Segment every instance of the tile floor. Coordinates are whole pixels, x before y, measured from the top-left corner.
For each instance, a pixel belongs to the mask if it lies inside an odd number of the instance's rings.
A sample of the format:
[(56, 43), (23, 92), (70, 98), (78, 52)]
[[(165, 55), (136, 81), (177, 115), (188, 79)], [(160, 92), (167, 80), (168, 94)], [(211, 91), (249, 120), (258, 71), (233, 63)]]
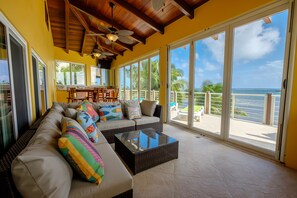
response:
[(196, 138), (197, 134), (190, 133), (187, 129), (179, 128), (175, 126), (168, 125), (164, 125), (164, 133), (173, 137), (179, 140), (179, 158), (139, 173), (133, 177), (134, 187), (134, 198), (143, 197), (160, 197), (164, 198), (169, 197), (216, 197), (232, 197), (236, 198), (241, 197), (270, 197), (279, 197), (283, 198), (288, 197), (297, 197), (297, 171), (292, 170), (284, 167), (280, 164), (271, 160), (232, 147), (223, 142), (204, 137)]

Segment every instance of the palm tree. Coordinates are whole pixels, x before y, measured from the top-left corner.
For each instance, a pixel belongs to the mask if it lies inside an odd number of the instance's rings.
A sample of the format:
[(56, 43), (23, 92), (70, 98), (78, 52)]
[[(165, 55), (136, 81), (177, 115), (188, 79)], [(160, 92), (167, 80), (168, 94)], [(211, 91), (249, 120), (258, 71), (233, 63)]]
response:
[(174, 91), (182, 91), (186, 89), (187, 89), (187, 80), (186, 82), (183, 78), (183, 74), (184, 76), (183, 70), (179, 69), (178, 70), (174, 64), (171, 64), (171, 90)]

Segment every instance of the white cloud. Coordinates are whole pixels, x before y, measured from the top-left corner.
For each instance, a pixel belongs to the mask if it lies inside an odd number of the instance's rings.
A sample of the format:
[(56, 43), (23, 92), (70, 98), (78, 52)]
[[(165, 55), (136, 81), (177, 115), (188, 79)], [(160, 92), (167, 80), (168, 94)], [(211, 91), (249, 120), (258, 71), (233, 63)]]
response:
[(181, 67), (185, 69), (188, 69), (189, 67), (189, 63), (187, 62), (185, 62), (181, 64)]
[(264, 23), (261, 19), (260, 21), (255, 22), (236, 28), (234, 36), (235, 40), (234, 55), (234, 60), (241, 60), (245, 61), (254, 60), (258, 59), (264, 56), (273, 51), (276, 46), (280, 40), (280, 34), (277, 28), (264, 28)]
[[(236, 28), (234, 36), (235, 39), (234, 44), (235, 44), (234, 51), (234, 60), (240, 60), (246, 63), (247, 62), (258, 59), (264, 56), (273, 51), (280, 40), (280, 31), (276, 28), (264, 28), (264, 22), (261, 20)], [(224, 63), (224, 57), (225, 35), (223, 34), (219, 34), (219, 39), (215, 40), (210, 37), (202, 41), (208, 48), (211, 52), (215, 59), (220, 63)]]
[(205, 39), (202, 41), (208, 48), (211, 52), (214, 57), (217, 61), (218, 62), (222, 64), (224, 61), (224, 56), (225, 38), (225, 34), (219, 34), (218, 40), (214, 40), (214, 39), (210, 37)]
[(271, 72), (269, 73), (273, 72), (273, 73), (277, 72), (279, 72), (277, 73), (282, 72), (283, 68), (283, 62), (285, 61), (281, 60), (276, 60), (274, 61), (268, 61), (265, 65), (261, 65), (259, 68), (259, 69), (262, 73), (263, 71), (267, 72)]
[(200, 59), (200, 57), (198, 53), (196, 51), (195, 55), (195, 59), (198, 60)]
[(215, 65), (211, 63), (206, 61), (204, 65), (205, 65), (205, 70), (209, 71), (213, 71), (218, 69)]

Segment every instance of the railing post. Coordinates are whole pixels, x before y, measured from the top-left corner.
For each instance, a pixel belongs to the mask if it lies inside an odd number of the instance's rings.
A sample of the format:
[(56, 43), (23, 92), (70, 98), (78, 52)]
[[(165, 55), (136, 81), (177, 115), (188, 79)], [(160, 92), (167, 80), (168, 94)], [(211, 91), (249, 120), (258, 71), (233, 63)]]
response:
[(272, 95), (271, 100), (271, 112), (270, 125), (273, 125), (274, 123), (274, 118), (275, 114), (274, 116), (275, 112), (275, 96)]
[(173, 94), (175, 105), (177, 102), (177, 92), (175, 91), (174, 90)]
[(211, 114), (211, 96), (209, 91), (207, 91), (205, 97), (205, 111), (206, 109), (205, 113), (207, 114)]
[(235, 114), (235, 95), (234, 94), (230, 95), (232, 96), (232, 103), (231, 114), (231, 118), (234, 118)]
[(270, 125), (271, 123), (271, 119), (272, 107), (271, 109), (272, 105), (272, 93), (267, 93), (266, 96), (267, 96), (266, 109), (266, 117), (265, 124)]
[(147, 90), (145, 90), (144, 95), (144, 99), (147, 99)]
[(153, 90), (152, 93), (152, 100), (155, 100), (155, 90)]

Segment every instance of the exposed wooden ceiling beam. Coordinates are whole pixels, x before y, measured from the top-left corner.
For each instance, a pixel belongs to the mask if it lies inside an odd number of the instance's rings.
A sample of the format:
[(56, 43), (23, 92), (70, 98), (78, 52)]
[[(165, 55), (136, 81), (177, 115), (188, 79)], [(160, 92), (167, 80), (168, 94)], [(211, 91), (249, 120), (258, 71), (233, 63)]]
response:
[[(88, 15), (93, 17), (101, 21), (103, 21), (111, 25), (111, 24), (116, 28), (120, 30), (124, 29), (128, 29), (121, 25), (102, 15), (100, 13), (93, 9), (91, 9), (84, 5), (81, 1), (77, 0), (69, 0), (70, 4), (74, 7), (82, 12), (83, 12)], [(145, 44), (146, 40), (147, 39), (135, 33), (132, 35), (131, 36), (132, 38), (141, 43)]]
[(81, 48), (81, 52), (80, 53), (82, 57), (83, 55), (83, 54), (86, 42), (87, 34), (87, 29), (86, 31), (85, 29), (84, 34), (82, 45)]
[(173, 0), (172, 3), (177, 7), (178, 7), (181, 12), (185, 15), (191, 19), (195, 18), (194, 17), (194, 8), (191, 8), (185, 1), (181, 0)]
[(137, 9), (130, 4), (122, 0), (112, 0), (114, 3), (119, 5), (128, 11), (136, 16), (141, 19), (153, 29), (158, 32), (162, 34), (164, 34), (164, 27), (153, 20), (146, 15), (142, 12)]
[(65, 1), (65, 49), (66, 53), (69, 53), (69, 24), (70, 6), (69, 2)]
[[(83, 17), (80, 12), (73, 7), (71, 5), (71, 10), (73, 14), (74, 14), (85, 29), (87, 33), (88, 32), (100, 33), (102, 33), (93, 29), (95, 28), (91, 28), (91, 30), (89, 26)], [(114, 51), (116, 50), (111, 50), (113, 53), (118, 54), (121, 52)], [(97, 42), (96, 39), (95, 40), (93, 36), (90, 38), (93, 38), (94, 41)], [(67, 0), (66, 0), (64, 1), (69, 1)]]

